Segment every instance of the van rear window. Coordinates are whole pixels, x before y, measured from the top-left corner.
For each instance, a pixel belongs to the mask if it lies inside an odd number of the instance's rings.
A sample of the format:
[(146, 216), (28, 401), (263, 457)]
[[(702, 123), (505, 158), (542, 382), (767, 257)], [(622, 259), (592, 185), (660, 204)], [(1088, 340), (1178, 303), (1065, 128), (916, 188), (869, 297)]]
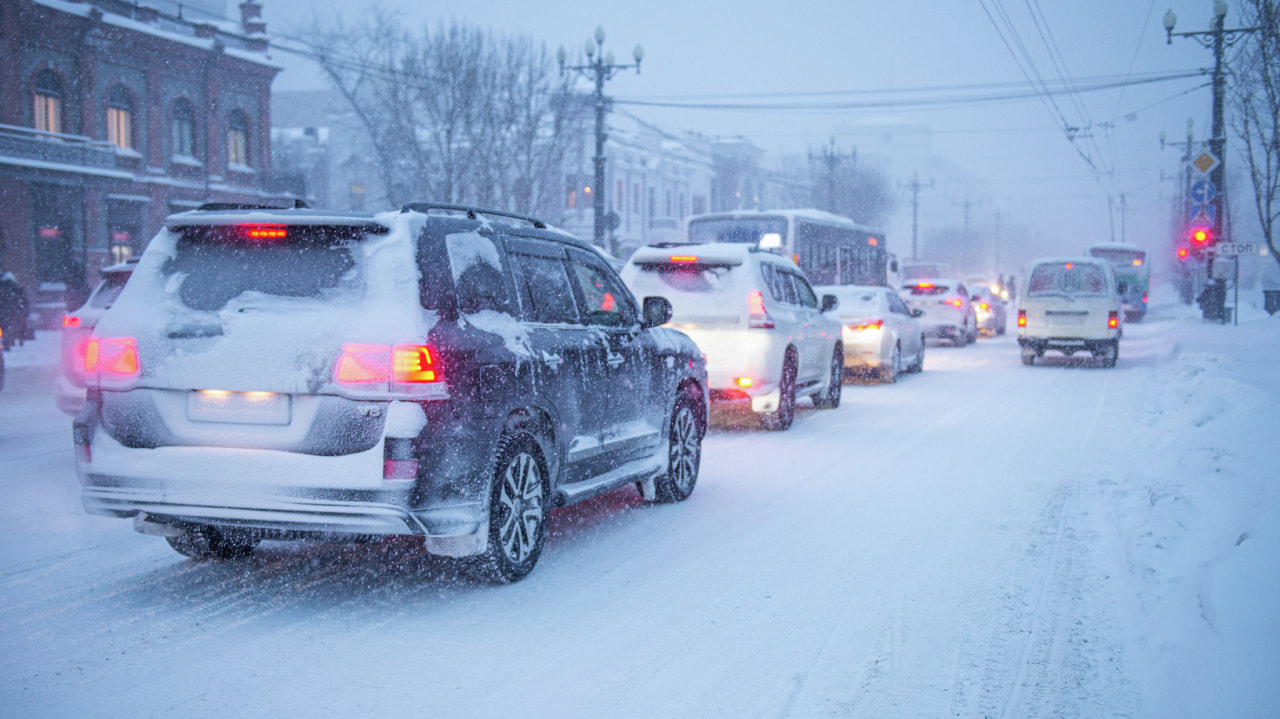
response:
[(218, 311), (234, 298), (246, 293), (295, 298), (320, 297), (346, 286), (353, 286), (356, 280), (355, 264), (349, 244), (363, 234), (359, 228), (320, 226), (290, 226), (279, 236), (264, 238), (250, 237), (238, 227), (184, 227), (174, 255), (161, 270), (166, 277), (183, 276), (177, 295), (188, 308), (203, 311)]
[(1095, 264), (1077, 263), (1055, 263), (1036, 266), (1029, 281), (1028, 296), (1060, 294), (1084, 296), (1104, 296), (1107, 290), (1106, 279), (1103, 269)]

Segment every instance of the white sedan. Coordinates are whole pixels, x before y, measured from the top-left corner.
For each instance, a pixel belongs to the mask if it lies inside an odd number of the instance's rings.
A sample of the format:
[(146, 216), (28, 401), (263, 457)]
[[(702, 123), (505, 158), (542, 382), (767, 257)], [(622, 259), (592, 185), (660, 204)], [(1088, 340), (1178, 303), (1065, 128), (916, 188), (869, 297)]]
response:
[(875, 374), (883, 383), (894, 383), (901, 372), (918, 372), (922, 370), (925, 347), (923, 329), (918, 319), (924, 312), (909, 308), (892, 288), (880, 286), (824, 286), (814, 288), (818, 293), (835, 295), (839, 300), (837, 311), (843, 325), (844, 361), (846, 372), (850, 374)]

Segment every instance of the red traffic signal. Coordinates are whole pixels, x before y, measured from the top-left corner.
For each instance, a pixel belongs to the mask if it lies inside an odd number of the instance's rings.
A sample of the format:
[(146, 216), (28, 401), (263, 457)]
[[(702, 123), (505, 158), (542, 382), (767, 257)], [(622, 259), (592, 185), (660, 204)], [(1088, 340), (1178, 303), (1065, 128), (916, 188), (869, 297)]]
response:
[(1188, 259), (1189, 253), (1188, 248), (1179, 246), (1177, 249), (1177, 257), (1180, 261)]
[(1210, 244), (1212, 237), (1212, 229), (1201, 227), (1191, 229), (1190, 236), (1191, 241), (1197, 245), (1204, 246)]

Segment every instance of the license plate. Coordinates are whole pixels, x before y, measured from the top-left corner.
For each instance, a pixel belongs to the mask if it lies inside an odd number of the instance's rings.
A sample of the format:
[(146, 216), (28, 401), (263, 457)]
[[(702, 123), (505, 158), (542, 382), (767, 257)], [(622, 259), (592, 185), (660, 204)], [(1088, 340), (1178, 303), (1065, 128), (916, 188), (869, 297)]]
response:
[(291, 418), (291, 395), (267, 392), (235, 392), (216, 390), (199, 390), (188, 393), (187, 418), (193, 422), (206, 422), (269, 425), (289, 425)]
[(1083, 326), (1086, 316), (1085, 314), (1069, 313), (1071, 314), (1046, 313), (1046, 318), (1051, 325), (1058, 326)]

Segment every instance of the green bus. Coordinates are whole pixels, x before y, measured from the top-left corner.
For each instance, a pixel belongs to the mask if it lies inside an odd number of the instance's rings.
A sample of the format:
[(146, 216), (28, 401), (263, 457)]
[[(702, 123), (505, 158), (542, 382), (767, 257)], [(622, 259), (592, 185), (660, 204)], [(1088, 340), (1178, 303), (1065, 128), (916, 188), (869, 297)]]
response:
[(1148, 304), (1150, 281), (1150, 271), (1146, 251), (1132, 245), (1120, 243), (1100, 243), (1088, 247), (1088, 256), (1105, 260), (1113, 267), (1116, 277), (1121, 298), (1125, 321), (1140, 322), (1146, 314)]

